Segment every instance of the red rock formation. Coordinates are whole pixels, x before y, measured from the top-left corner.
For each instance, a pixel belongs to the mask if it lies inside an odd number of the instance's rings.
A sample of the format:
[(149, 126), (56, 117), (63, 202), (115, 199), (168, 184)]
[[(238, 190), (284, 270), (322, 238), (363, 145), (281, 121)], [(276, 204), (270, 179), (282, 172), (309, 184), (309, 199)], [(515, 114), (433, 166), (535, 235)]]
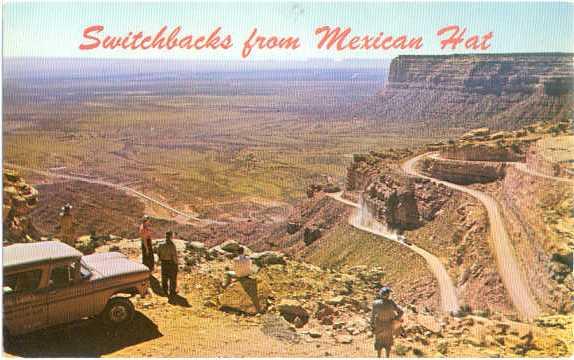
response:
[(9, 170), (5, 170), (3, 174), (3, 240), (4, 244), (34, 241), (39, 238), (38, 232), (27, 215), (37, 205), (37, 190), (26, 183), (17, 172)]

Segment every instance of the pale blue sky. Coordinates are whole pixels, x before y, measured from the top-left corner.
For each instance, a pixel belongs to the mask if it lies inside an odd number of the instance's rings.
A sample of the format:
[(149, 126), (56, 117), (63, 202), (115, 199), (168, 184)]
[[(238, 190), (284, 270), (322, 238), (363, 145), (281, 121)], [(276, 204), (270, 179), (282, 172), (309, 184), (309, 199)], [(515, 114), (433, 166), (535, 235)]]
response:
[[(262, 33), (299, 36), (302, 46), (297, 51), (257, 50), (248, 59), (303, 59), (313, 57), (355, 58), (368, 57), (372, 58), (391, 57), (400, 54), (447, 54), (453, 52), (440, 50), (436, 31), (443, 26), (454, 24), (469, 28), (468, 33), (482, 34), (491, 31), (495, 32), (488, 52), (574, 52), (574, 5), (570, 3), (519, 3), (515, 2), (495, 3), (462, 2), (410, 3), (337, 3), (283, 2), (279, 4), (260, 2), (171, 3), (129, 2), (121, 3), (85, 2), (77, 3), (53, 2), (47, 3), (17, 2), (4, 5), (4, 56), (129, 58), (134, 57), (204, 59), (240, 59), (242, 44), (253, 27), (258, 27)], [(234, 47), (227, 51), (219, 50), (158, 50), (136, 51), (99, 49), (90, 51), (79, 51), (78, 46), (83, 41), (82, 32), (85, 26), (100, 24), (105, 27), (104, 33), (112, 35), (126, 35), (129, 31), (155, 34), (163, 25), (183, 27), (182, 33), (202, 35), (209, 32), (216, 26), (223, 26), (222, 34), (232, 34)], [(424, 37), (424, 46), (421, 50), (385, 51), (381, 50), (342, 52), (319, 50), (315, 49), (318, 39), (313, 30), (320, 25), (351, 27), (356, 35), (383, 33), (396, 36), (403, 34)]]

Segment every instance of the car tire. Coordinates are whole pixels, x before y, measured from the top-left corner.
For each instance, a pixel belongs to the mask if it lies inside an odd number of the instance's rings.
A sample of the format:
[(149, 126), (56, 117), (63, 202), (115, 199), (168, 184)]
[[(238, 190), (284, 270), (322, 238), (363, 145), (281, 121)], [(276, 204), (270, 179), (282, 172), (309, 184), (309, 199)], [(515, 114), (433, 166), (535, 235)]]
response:
[(8, 329), (4, 327), (3, 330), (3, 347), (4, 351), (8, 351), (11, 350), (11, 349), (14, 344), (14, 337), (9, 333)]
[(133, 319), (135, 310), (133, 305), (129, 299), (120, 297), (116, 297), (110, 299), (107, 304), (102, 314), (101, 313), (101, 318), (106, 325), (114, 327), (119, 326), (125, 324), (129, 322)]

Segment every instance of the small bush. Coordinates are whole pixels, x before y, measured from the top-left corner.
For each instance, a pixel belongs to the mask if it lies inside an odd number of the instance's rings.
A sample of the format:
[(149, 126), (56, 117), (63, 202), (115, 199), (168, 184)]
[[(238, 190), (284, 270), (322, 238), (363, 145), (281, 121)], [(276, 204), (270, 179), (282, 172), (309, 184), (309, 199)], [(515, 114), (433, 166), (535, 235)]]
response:
[(395, 352), (400, 356), (406, 356), (410, 348), (401, 344), (396, 344), (395, 348)]

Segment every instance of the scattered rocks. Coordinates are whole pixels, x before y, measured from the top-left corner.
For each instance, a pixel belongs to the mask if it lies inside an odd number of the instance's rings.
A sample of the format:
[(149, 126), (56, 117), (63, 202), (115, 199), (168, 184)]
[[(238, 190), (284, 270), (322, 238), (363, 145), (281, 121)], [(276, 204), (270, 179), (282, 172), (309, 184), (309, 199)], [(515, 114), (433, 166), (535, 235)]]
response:
[(253, 252), (249, 248), (244, 246), (240, 244), (234, 240), (228, 240), (221, 244), (213, 247), (207, 250), (207, 257), (212, 259), (215, 258), (223, 257), (231, 259), (241, 254), (249, 255)]
[(330, 183), (325, 185), (324, 184), (323, 190), (324, 192), (329, 193), (337, 193), (341, 191), (341, 189), (339, 186), (335, 184)]
[(312, 329), (310, 330), (309, 331), (309, 336), (312, 338), (318, 338), (322, 337), (322, 333), (318, 330), (316, 329)]
[(294, 300), (284, 299), (276, 307), (280, 314), (289, 322), (294, 324), (298, 327), (305, 325), (309, 319), (309, 314), (298, 301)]
[(571, 322), (566, 317), (562, 316), (546, 316), (548, 317), (543, 317), (535, 319), (535, 323), (539, 326), (544, 327), (554, 327), (562, 329), (565, 329)]
[(191, 241), (186, 244), (186, 250), (190, 251), (192, 253), (205, 254), (207, 251), (205, 244), (197, 241)]
[(336, 330), (344, 328), (346, 324), (345, 321), (341, 320), (337, 320), (333, 322), (332, 328)]
[(346, 330), (352, 335), (357, 335), (365, 332), (369, 329), (370, 325), (369, 324), (366, 320), (362, 319), (354, 319), (347, 325)]
[(424, 352), (420, 349), (416, 347), (413, 347), (412, 350), (414, 355), (418, 357), (422, 357), (424, 354)]
[(336, 310), (332, 307), (322, 302), (319, 302), (317, 311), (315, 314), (315, 318), (319, 320), (321, 324), (326, 325), (332, 325), (333, 323), (333, 318), (336, 314)]
[(361, 271), (363, 272), (358, 272), (358, 277), (364, 281), (372, 283), (380, 283), (381, 279), (383, 278), (385, 274), (383, 270), (379, 267), (374, 267), (368, 270)]
[(441, 334), (442, 330), (442, 325), (435, 317), (426, 315), (418, 315), (416, 319), (417, 319), (417, 323), (419, 324), (425, 329), (429, 331), (434, 334)]
[(439, 340), (437, 344), (437, 351), (443, 355), (446, 355), (448, 352), (448, 342), (444, 340)]
[(339, 306), (344, 304), (346, 299), (344, 296), (336, 296), (327, 300), (326, 303), (329, 305)]
[(298, 343), (300, 340), (299, 336), (297, 333), (287, 321), (281, 317), (274, 314), (266, 314), (261, 317), (262, 325), (261, 330), (265, 335), (270, 336), (289, 343)]
[(227, 241), (226, 241), (220, 245), (219, 246), (222, 250), (233, 254), (236, 255), (242, 254), (244, 250), (242, 245), (241, 245), (237, 242), (233, 240), (229, 240)]
[(270, 265), (286, 265), (285, 255), (279, 252), (273, 251), (264, 251), (266, 252), (255, 253), (249, 256), (257, 266), (262, 267)]
[(297, 232), (301, 227), (301, 225), (299, 223), (295, 222), (288, 222), (287, 225), (287, 233), (289, 234), (293, 234)]
[(208, 299), (204, 301), (203, 305), (206, 307), (208, 307), (213, 308), (218, 306), (217, 302), (215, 300), (211, 299)]
[(335, 341), (338, 343), (343, 344), (350, 344), (354, 341), (353, 340), (352, 336), (348, 335), (340, 335), (335, 337)]
[(468, 336), (470, 337), (466, 337), (463, 339), (463, 343), (466, 344), (476, 347), (482, 347), (485, 345), (483, 341), (474, 337)]
[(489, 135), (490, 133), (490, 129), (488, 128), (478, 128), (469, 131), (463, 134), (460, 138), (462, 140), (475, 140), (483, 138)]
[(524, 355), (530, 350), (538, 349), (537, 348), (533, 341), (533, 335), (532, 331), (527, 331), (529, 332), (519, 338), (524, 342), (516, 344), (512, 348), (512, 350), (518, 355)]
[(495, 324), (495, 333), (499, 335), (506, 335), (510, 326), (508, 323), (504, 323), (500, 322)]

